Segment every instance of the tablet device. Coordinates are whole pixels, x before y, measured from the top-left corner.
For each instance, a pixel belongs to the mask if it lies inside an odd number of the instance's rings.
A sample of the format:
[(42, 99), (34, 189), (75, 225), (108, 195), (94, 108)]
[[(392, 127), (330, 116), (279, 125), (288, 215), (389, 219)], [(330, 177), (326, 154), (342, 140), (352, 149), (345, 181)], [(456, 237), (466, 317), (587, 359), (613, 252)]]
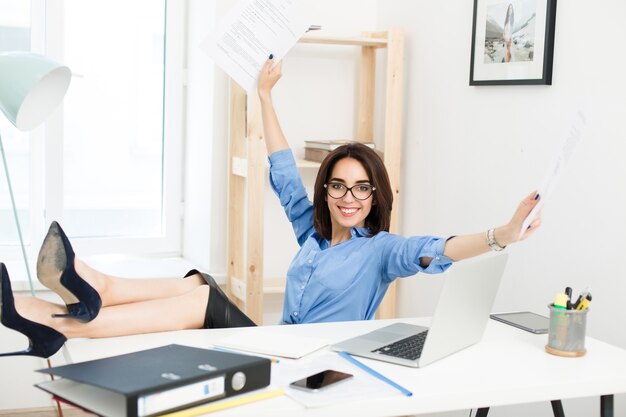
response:
[(549, 325), (549, 318), (529, 311), (524, 311), (520, 312), (513, 312), (492, 314), (489, 316), (493, 319), (530, 332), (536, 334), (543, 334), (548, 333)]

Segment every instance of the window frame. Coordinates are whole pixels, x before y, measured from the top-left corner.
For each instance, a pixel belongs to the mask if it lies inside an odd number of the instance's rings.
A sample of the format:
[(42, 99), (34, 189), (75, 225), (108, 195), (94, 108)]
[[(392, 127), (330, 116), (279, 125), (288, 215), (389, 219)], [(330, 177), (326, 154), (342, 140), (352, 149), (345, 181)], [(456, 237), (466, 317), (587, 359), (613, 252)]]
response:
[[(107, 253), (122, 253), (126, 255), (178, 256), (182, 253), (183, 189), (183, 164), (185, 105), (185, 41), (186, 1), (165, 1), (165, 48), (163, 128), (162, 215), (162, 235), (153, 237), (73, 238), (73, 248), (83, 256)], [(62, 224), (63, 202), (63, 106), (61, 105), (42, 125), (28, 134), (30, 148), (30, 175), (29, 194), (30, 240), (26, 244), (27, 255), (32, 266), (38, 252), (39, 246), (52, 220), (59, 220)], [(65, 2), (61, 0), (31, 0), (31, 51), (63, 62), (63, 19)], [(4, 260), (18, 262), (22, 255), (19, 245), (1, 246)]]

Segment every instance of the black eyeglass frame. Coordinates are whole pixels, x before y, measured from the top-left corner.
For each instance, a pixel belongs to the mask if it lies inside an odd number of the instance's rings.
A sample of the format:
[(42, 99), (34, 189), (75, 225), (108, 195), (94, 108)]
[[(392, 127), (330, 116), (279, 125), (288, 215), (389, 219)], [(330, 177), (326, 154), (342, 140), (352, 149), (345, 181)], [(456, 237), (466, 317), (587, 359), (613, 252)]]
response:
[[(326, 189), (327, 195), (334, 199), (339, 199), (343, 198), (347, 195), (348, 191), (351, 193), (354, 198), (360, 201), (364, 201), (370, 198), (373, 194), (376, 189), (376, 187), (370, 184), (356, 184), (351, 187), (348, 187), (343, 184), (335, 182), (330, 182), (323, 185), (324, 188)], [(352, 189), (360, 186), (366, 186), (370, 187), (370, 194), (364, 198), (360, 198), (355, 195)], [(335, 197), (332, 195), (330, 193), (329, 185), (337, 185), (344, 188), (345, 192), (339, 197)]]

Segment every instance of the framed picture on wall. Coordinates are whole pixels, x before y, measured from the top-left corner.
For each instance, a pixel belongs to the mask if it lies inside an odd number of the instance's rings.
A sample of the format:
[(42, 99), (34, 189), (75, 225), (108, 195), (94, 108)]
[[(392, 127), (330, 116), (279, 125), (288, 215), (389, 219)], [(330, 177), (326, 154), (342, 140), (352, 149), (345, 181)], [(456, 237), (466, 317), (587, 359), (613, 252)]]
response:
[(474, 0), (473, 24), (470, 75), (470, 85), (490, 85), (541, 84), (550, 85), (552, 81), (552, 74), (556, 9), (556, 0)]

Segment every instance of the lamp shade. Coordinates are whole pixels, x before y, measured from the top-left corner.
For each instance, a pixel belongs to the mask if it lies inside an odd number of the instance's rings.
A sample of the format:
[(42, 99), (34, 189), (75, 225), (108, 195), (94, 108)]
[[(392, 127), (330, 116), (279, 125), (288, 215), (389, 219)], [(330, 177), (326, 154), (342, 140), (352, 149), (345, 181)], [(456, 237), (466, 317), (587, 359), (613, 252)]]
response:
[(9, 52), (0, 54), (0, 108), (9, 120), (20, 130), (27, 131), (33, 129), (43, 122), (48, 115), (60, 104), (69, 86), (71, 75), (69, 68), (46, 57), (28, 52)]

